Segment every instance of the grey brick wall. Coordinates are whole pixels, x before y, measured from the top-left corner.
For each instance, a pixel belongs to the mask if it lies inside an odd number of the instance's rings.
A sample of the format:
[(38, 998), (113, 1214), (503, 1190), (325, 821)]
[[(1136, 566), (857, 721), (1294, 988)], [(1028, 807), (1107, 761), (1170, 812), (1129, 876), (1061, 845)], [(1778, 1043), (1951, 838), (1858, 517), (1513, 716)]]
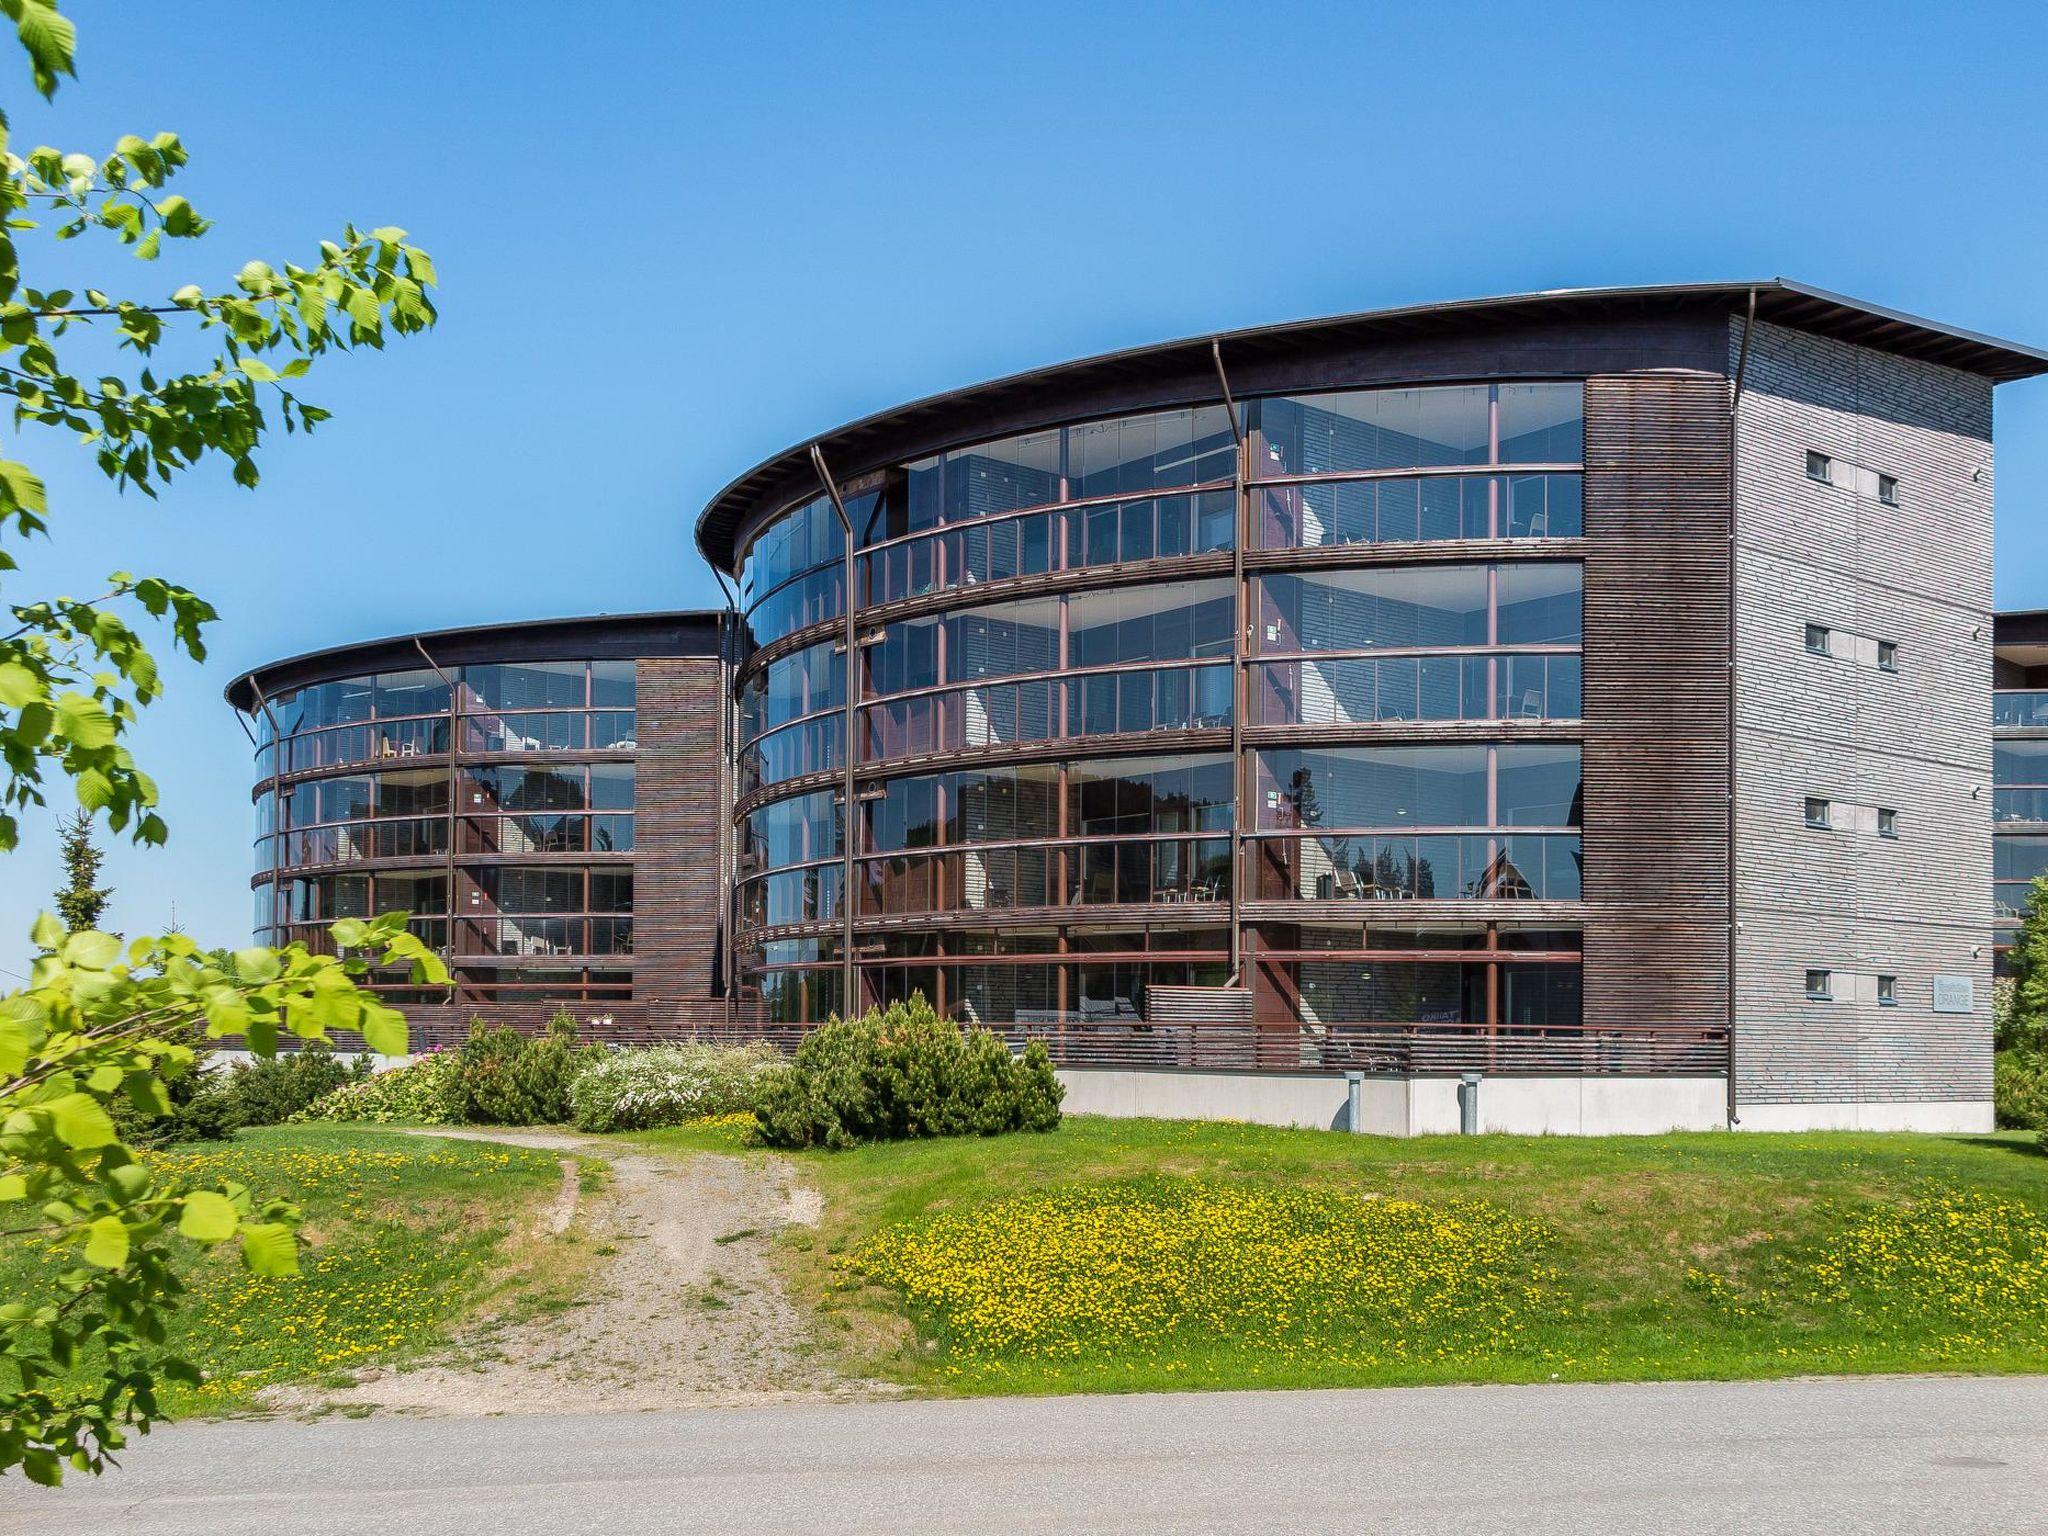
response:
[[(1972, 375), (1766, 324), (1752, 335), (1736, 429), (1737, 1089), (1742, 1104), (1979, 1101), (1990, 1099), (1990, 829), (1991, 385)], [(1976, 1015), (1935, 1014), (1931, 1000), (1935, 975), (1973, 977)], [(1803, 800), (1813, 794), (1839, 804), (1833, 831), (1806, 827)], [(1834, 1002), (1805, 998), (1808, 968), (1837, 973)], [(1876, 806), (1898, 811), (1898, 839), (1879, 838), (1872, 823)], [(1834, 485), (1808, 478), (1809, 449), (1834, 460)], [(1805, 624), (1827, 627), (1831, 655), (1809, 653)], [(1897, 976), (1897, 1006), (1876, 1003), (1874, 977)], [(1898, 506), (1878, 499), (1877, 474), (1898, 478)], [(1878, 668), (1878, 641), (1897, 644), (1897, 673)], [(1731, 329), (1731, 371), (1742, 335), (1739, 319)]]

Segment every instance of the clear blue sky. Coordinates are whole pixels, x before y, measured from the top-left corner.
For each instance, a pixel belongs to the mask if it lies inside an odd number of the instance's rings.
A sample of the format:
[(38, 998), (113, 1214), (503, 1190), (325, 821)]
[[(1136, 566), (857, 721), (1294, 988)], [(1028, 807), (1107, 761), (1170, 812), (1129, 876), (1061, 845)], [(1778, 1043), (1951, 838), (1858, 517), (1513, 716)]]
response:
[[(116, 565), (187, 579), (223, 610), (207, 667), (179, 666), (133, 742), (162, 783), (171, 847), (112, 853), (113, 925), (137, 933), (176, 917), (202, 941), (247, 942), (250, 753), (218, 690), (240, 668), (309, 648), (420, 627), (718, 602), (690, 538), (695, 511), (738, 469), (823, 427), (921, 394), (1076, 355), (1214, 329), (1398, 304), (1554, 287), (1784, 275), (1994, 334), (2048, 343), (2048, 139), (2039, 91), (2048, 15), (2038, 4), (1382, 5), (947, 4), (359, 3), (329, 13), (185, 0), (82, 6), (81, 81), (36, 104), (10, 61), (1, 92), (17, 143), (100, 149), (123, 131), (178, 130), (195, 157), (184, 188), (217, 230), (150, 269), (94, 269), (129, 285), (219, 284), (248, 258), (291, 259), (346, 221), (403, 224), (439, 261), (443, 323), (432, 335), (319, 370), (306, 394), (337, 414), (315, 439), (278, 439), (254, 495), (207, 472), (154, 505), (114, 496), (61, 440), (31, 444), (51, 483), (57, 536), (6, 591), (85, 591)], [(2048, 607), (2048, 380), (1999, 393), (1999, 601)], [(0, 882), (0, 935), (21, 934), (57, 878), (51, 817), (35, 818)]]

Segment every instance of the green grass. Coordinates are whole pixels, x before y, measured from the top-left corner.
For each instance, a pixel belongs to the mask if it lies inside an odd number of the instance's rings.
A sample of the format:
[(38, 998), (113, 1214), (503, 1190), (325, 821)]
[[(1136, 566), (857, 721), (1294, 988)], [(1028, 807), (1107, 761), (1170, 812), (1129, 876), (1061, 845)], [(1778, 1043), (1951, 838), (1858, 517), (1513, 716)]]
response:
[[(451, 1327), (488, 1299), (511, 1306), (531, 1298), (503, 1241), (520, 1214), (554, 1188), (561, 1177), (553, 1154), (478, 1143), (420, 1138), (340, 1126), (308, 1125), (244, 1131), (228, 1142), (195, 1144), (151, 1154), (151, 1161), (197, 1181), (229, 1178), (247, 1184), (258, 1197), (284, 1196), (304, 1211), (300, 1276), (264, 1279), (245, 1272), (233, 1254), (186, 1247), (185, 1277), (191, 1287), (172, 1319), (168, 1347), (196, 1364), (208, 1378), (197, 1391), (173, 1385), (161, 1395), (170, 1416), (234, 1411), (266, 1386), (339, 1381), (356, 1367), (405, 1359), (444, 1344)], [(24, 1294), (50, 1259), (19, 1242), (0, 1250), (0, 1294)]]
[[(1055, 1134), (886, 1145), (796, 1159), (827, 1200), (824, 1228), (786, 1243), (792, 1274), (852, 1363), (927, 1389), (984, 1392), (1592, 1379), (1729, 1378), (1836, 1372), (2048, 1371), (2048, 1162), (2030, 1136), (1683, 1135), (1649, 1138), (1428, 1138), (1402, 1141), (1226, 1124), (1072, 1118)], [(1194, 1190), (1236, 1211), (1195, 1250), (1155, 1219)], [(1350, 1233), (1341, 1216), (1364, 1193), (1384, 1197), (1373, 1234)], [(1350, 1279), (1319, 1286), (1284, 1265), (1324, 1262)], [(920, 1268), (940, 1279), (909, 1302), (894, 1284)], [(1137, 1323), (1098, 1311), (1089, 1290), (1112, 1290)], [(1426, 1218), (1471, 1201), (1465, 1227)], [(976, 1310), (961, 1297), (984, 1285), (1002, 1301)], [(970, 1278), (947, 1293), (940, 1272), (961, 1264)], [(1527, 1249), (1489, 1232), (1536, 1230)], [(1408, 1222), (1400, 1201), (1430, 1208)]]

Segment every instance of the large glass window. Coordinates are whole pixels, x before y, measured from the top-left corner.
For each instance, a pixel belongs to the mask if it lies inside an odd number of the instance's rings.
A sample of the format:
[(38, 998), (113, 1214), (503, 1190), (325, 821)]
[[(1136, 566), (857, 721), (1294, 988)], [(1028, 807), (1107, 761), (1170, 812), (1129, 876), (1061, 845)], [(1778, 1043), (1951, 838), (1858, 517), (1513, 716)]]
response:
[[(886, 626), (875, 641), (862, 646), (869, 696), (881, 696), (969, 680), (1229, 654), (1232, 611), (1226, 580), (1152, 585), (1006, 603), (907, 620)], [(1063, 608), (1068, 639), (1063, 657), (1061, 643)]]
[(774, 868), (835, 856), (841, 852), (839, 808), (831, 791), (820, 791), (772, 803), (756, 810), (743, 819), (743, 844), (761, 868)]
[(1253, 477), (1384, 472), (1423, 468), (1458, 468), (1502, 464), (1575, 464), (1583, 455), (1583, 386), (1575, 382), (1363, 390), (1247, 401), (1247, 427), (1253, 438)]
[(1261, 575), (1256, 581), (1257, 651), (1267, 654), (1581, 643), (1583, 567), (1575, 561), (1431, 565)]
[(784, 656), (751, 674), (741, 690), (742, 736), (746, 740), (793, 720), (844, 706), (845, 658), (842, 647), (828, 641)]
[(1257, 754), (1259, 828), (1323, 828), (1357, 830), (1507, 826), (1577, 826), (1580, 812), (1581, 749), (1575, 744), (1450, 745), (1264, 749)]

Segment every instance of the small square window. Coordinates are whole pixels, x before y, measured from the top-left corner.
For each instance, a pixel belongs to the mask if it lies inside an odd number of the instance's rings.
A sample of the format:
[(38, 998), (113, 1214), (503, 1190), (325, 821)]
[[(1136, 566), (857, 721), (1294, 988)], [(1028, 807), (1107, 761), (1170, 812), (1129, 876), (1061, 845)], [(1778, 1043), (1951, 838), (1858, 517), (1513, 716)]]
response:
[(1804, 630), (1805, 647), (1811, 653), (1819, 655), (1831, 655), (1831, 632), (1824, 626), (1813, 623), (1806, 623)]
[(1890, 641), (1878, 641), (1876, 648), (1877, 664), (1880, 670), (1892, 673), (1898, 672), (1897, 643)]
[(1880, 807), (1877, 812), (1877, 832), (1880, 837), (1894, 839), (1898, 838), (1897, 821), (1897, 813), (1895, 809)]
[(1832, 484), (1832, 459), (1827, 455), (1813, 451), (1807, 451), (1805, 458), (1806, 474), (1809, 479), (1824, 484)]
[(1876, 979), (1876, 1001), (1883, 1006), (1896, 1006), (1898, 1001), (1897, 994), (1897, 977), (1890, 975), (1879, 975)]
[(1826, 798), (1806, 797), (1804, 801), (1804, 816), (1806, 825), (1810, 828), (1827, 829), (1831, 826), (1831, 804)]
[(1832, 1000), (1832, 972), (1824, 969), (1810, 969), (1805, 972), (1805, 990), (1807, 998), (1815, 1000)]
[(1899, 483), (1896, 477), (1879, 473), (1877, 477), (1877, 495), (1880, 502), (1892, 506), (1898, 506), (1898, 489)]

